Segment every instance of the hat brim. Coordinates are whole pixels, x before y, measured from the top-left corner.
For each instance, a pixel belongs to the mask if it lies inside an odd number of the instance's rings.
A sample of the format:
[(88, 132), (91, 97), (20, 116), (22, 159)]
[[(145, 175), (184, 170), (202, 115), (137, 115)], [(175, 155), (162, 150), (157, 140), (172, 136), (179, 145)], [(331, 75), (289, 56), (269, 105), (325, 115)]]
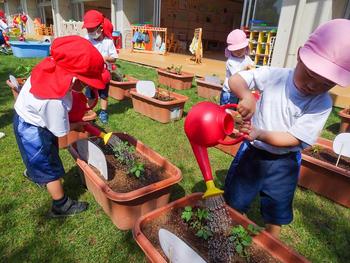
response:
[(234, 51), (242, 49), (247, 47), (249, 43), (249, 40), (245, 40), (243, 43), (236, 45), (228, 45), (227, 49), (230, 51)]
[(81, 81), (88, 85), (89, 86), (96, 89), (104, 89), (106, 87), (106, 83), (102, 80), (102, 76), (97, 77), (93, 78), (88, 77), (80, 75), (75, 76)]
[(306, 67), (315, 73), (333, 82), (342, 87), (346, 87), (350, 86), (350, 71), (347, 70), (339, 66), (333, 62), (328, 60), (317, 54), (308, 47), (304, 46), (305, 47), (300, 48), (299, 52), (300, 60), (304, 63)]
[(82, 27), (83, 28), (88, 28), (86, 29), (90, 28), (94, 28), (100, 25), (102, 23), (96, 22), (87, 22), (89, 23), (84, 23)]

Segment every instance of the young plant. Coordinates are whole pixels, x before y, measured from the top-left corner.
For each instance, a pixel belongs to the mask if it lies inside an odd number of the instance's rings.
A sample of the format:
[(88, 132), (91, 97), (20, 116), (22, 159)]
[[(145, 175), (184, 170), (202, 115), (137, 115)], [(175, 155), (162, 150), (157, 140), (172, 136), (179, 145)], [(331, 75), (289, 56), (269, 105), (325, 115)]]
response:
[(140, 163), (136, 163), (136, 161), (133, 166), (129, 171), (129, 173), (133, 174), (138, 178), (139, 178), (143, 175), (144, 169), (144, 164)]
[(182, 71), (182, 65), (175, 67), (175, 69), (174, 69), (176, 74), (181, 75)]
[(111, 72), (111, 77), (113, 81), (122, 82), (126, 81), (128, 79), (124, 76), (126, 75), (122, 73), (119, 69), (115, 69), (115, 70)]
[(187, 205), (181, 215), (181, 217), (190, 227), (196, 231), (196, 236), (197, 236), (206, 240), (214, 234), (212, 232), (206, 224), (208, 219), (210, 215), (208, 210), (206, 209), (201, 209), (199, 208), (195, 211), (193, 211), (192, 207), (188, 206)]
[(32, 70), (32, 67), (34, 66), (28, 65), (26, 66), (20, 65), (16, 68), (14, 73), (16, 77), (24, 78), (28, 78), (29, 77)]
[(256, 235), (260, 232), (262, 228), (252, 225), (248, 225), (247, 230), (241, 225), (236, 225), (238, 226), (232, 227), (231, 232), (229, 239), (233, 244), (235, 250), (238, 254), (240, 257), (244, 257), (249, 258), (248, 249), (251, 245), (252, 243), (252, 239), (251, 235)]
[(318, 144), (314, 145), (311, 147), (311, 152), (314, 154), (318, 154), (322, 151), (323, 147), (320, 145), (316, 145)]

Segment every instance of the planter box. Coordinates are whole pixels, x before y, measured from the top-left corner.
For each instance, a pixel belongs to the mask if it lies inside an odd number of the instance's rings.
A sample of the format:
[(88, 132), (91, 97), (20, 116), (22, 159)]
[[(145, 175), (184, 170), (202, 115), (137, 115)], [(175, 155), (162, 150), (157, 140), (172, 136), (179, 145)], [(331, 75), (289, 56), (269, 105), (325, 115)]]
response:
[[(347, 207), (350, 207), (350, 171), (344, 169), (328, 163), (302, 153), (302, 163), (299, 180), (298, 182), (299, 186), (309, 189), (340, 204)], [(321, 138), (319, 138), (316, 144), (326, 148), (332, 149), (332, 141)]]
[(109, 96), (117, 100), (123, 100), (127, 98), (131, 98), (130, 91), (131, 89), (136, 87), (136, 82), (137, 84), (138, 79), (126, 75), (126, 78), (129, 80), (125, 82), (120, 82), (111, 80), (110, 82), (109, 91)]
[(157, 182), (127, 193), (122, 193), (114, 192), (92, 169), (84, 160), (80, 159), (79, 153), (78, 153), (74, 144), (68, 149), (75, 160), (77, 164), (83, 172), (86, 185), (90, 192), (94, 195), (95, 199), (118, 228), (122, 230), (131, 229), (138, 218), (146, 213), (163, 206), (167, 204), (169, 200), (171, 186), (179, 182), (182, 178), (181, 171), (166, 159), (139, 141), (127, 134), (119, 133), (113, 133), (124, 141), (128, 141), (129, 144), (134, 146), (137, 152), (153, 163), (163, 168), (165, 173), (169, 175), (167, 179)]
[(190, 89), (192, 84), (192, 82), (194, 75), (191, 73), (184, 72), (180, 75), (168, 72), (164, 69), (157, 69), (159, 83), (178, 90)]
[(220, 96), (222, 89), (222, 85), (220, 85), (204, 81), (204, 78), (198, 78), (200, 79), (196, 79), (197, 85), (197, 90), (198, 96), (209, 99), (213, 97), (220, 97)]
[[(162, 214), (168, 212), (173, 209), (176, 208), (188, 206), (192, 206), (202, 198), (202, 193), (195, 193), (177, 200), (165, 206), (147, 214), (138, 219), (133, 229), (133, 234), (134, 238), (146, 255), (149, 261), (155, 263), (166, 263), (167, 261), (156, 249), (144, 234), (142, 231), (143, 226), (147, 224), (149, 221), (158, 217)], [(253, 242), (259, 247), (263, 249), (273, 257), (283, 262), (291, 262), (295, 263), (302, 262), (310, 262), (289, 248), (280, 241), (265, 231), (263, 231), (253, 238)], [(239, 224), (246, 228), (250, 224), (256, 225), (252, 221), (235, 210), (227, 206), (226, 207), (230, 217)]]
[[(136, 92), (136, 89), (132, 89), (130, 92), (132, 99), (133, 107), (135, 111), (144, 115), (150, 118), (158, 121), (162, 123), (167, 123), (171, 121), (181, 119), (185, 103), (188, 99), (188, 97), (183, 95), (172, 92), (170, 92), (170, 96), (175, 98), (175, 100), (169, 101), (163, 101), (156, 99), (144, 96)], [(158, 89), (162, 91), (164, 89)]]
[(340, 128), (339, 132), (341, 133), (350, 132), (350, 114), (349, 114), (345, 112), (349, 109), (344, 109), (339, 112), (339, 115), (341, 119)]

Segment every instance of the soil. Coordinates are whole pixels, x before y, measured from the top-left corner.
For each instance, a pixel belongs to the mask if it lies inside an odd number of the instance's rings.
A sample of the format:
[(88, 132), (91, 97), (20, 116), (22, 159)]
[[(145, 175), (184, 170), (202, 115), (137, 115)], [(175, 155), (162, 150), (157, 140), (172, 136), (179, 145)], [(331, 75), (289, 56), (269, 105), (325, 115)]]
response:
[[(339, 156), (330, 149), (326, 148), (323, 148), (318, 151), (319, 152), (314, 152), (312, 151), (312, 147), (308, 147), (310, 148), (306, 148), (303, 152), (303, 154), (305, 154), (325, 162), (335, 165), (337, 161), (338, 157)], [(350, 158), (343, 156), (342, 155), (339, 161), (338, 166), (338, 167), (342, 168), (348, 171), (350, 170)]]
[[(202, 257), (209, 263), (208, 246), (208, 241), (205, 240), (196, 236), (194, 230), (187, 225), (181, 218), (181, 214), (184, 208), (175, 208), (165, 213), (161, 214), (160, 217), (154, 219), (149, 221), (142, 227), (142, 231), (144, 234), (156, 249), (160, 253), (164, 259), (167, 259), (166, 255), (163, 252), (160, 245), (158, 235), (159, 229), (162, 228), (168, 230), (176, 235), (184, 241)], [(249, 259), (240, 257), (236, 254), (233, 261), (229, 261), (225, 259), (221, 259), (220, 262), (216, 260), (212, 263), (229, 263), (236, 262), (241, 263), (245, 262), (256, 263), (275, 263), (280, 262), (271, 256), (257, 245), (253, 244), (248, 250), (250, 255)], [(232, 226), (237, 224), (232, 220)]]
[(144, 164), (144, 169), (143, 176), (138, 178), (133, 175), (128, 173), (126, 166), (119, 162), (114, 156), (112, 149), (108, 145), (104, 145), (103, 141), (100, 139), (96, 139), (95, 142), (101, 148), (105, 155), (107, 163), (108, 173), (111, 179), (107, 181), (103, 177), (100, 173), (95, 167), (90, 166), (102, 180), (115, 192), (121, 193), (125, 193), (130, 192), (154, 183), (161, 181), (170, 177), (170, 175), (165, 173), (164, 169), (154, 164), (137, 152), (133, 153), (136, 161)]
[(175, 100), (175, 98), (170, 96), (170, 94), (168, 92), (164, 91), (157, 91), (154, 97), (154, 99), (160, 100), (163, 101), (171, 101)]

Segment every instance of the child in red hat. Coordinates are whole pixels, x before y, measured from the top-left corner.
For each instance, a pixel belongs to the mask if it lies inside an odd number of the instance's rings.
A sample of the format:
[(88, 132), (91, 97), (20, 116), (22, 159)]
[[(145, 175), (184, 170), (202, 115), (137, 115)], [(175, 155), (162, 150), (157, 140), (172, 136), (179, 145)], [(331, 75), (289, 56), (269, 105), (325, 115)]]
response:
[[(88, 34), (86, 38), (96, 47), (103, 57), (109, 71), (113, 70), (112, 69), (112, 63), (114, 63), (118, 57), (117, 51), (111, 38), (111, 26), (113, 27), (109, 20), (105, 18), (101, 13), (95, 10), (91, 10), (86, 12), (84, 16), (84, 21), (83, 28), (87, 29)], [(99, 117), (102, 123), (108, 123), (108, 114), (107, 112), (108, 100), (109, 82), (104, 89), (99, 91), (99, 95), (101, 99), (101, 111)], [(94, 99), (94, 95), (88, 88), (86, 95), (90, 100)]]
[(75, 129), (79, 125), (73, 125), (69, 123), (68, 113), (72, 106), (72, 90), (81, 91), (86, 84), (96, 89), (102, 89), (106, 86), (103, 80), (104, 68), (104, 60), (98, 51), (84, 38), (77, 36), (69, 36), (54, 39), (51, 49), (51, 56), (45, 59), (34, 67), (31, 75), (23, 86), (15, 104), (14, 129), (17, 142), (26, 169), (24, 175), (37, 184), (46, 187), (53, 200), (50, 217), (58, 217), (76, 214), (86, 210), (88, 205), (86, 202), (79, 202), (71, 199), (65, 195), (60, 179), (65, 173), (59, 154), (58, 143), (58, 138), (66, 135), (71, 129)]

